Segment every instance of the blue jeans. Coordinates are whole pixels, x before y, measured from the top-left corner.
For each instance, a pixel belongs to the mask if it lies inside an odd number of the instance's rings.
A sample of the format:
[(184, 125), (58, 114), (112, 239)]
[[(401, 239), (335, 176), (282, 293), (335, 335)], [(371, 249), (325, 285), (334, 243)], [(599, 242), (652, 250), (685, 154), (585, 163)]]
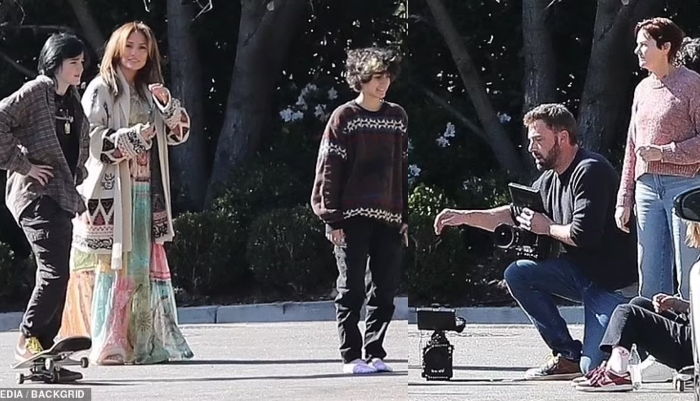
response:
[[(635, 210), (638, 233), (638, 256), (640, 295), (649, 299), (659, 292), (670, 294), (680, 293), (685, 299), (689, 299), (689, 270), (700, 255), (700, 249), (691, 248), (686, 243), (686, 224), (672, 212), (674, 198), (685, 190), (700, 186), (700, 179), (695, 177), (691, 178), (662, 175), (645, 174), (636, 182), (635, 195)], [(674, 283), (674, 277), (679, 286), (677, 288)]]
[[(509, 265), (504, 274), (505, 280), (512, 295), (532, 322), (545, 342), (553, 352), (571, 360), (580, 361), (581, 371), (585, 373), (601, 364), (607, 355), (598, 348), (607, 327), (610, 317), (617, 305), (627, 303), (629, 299), (618, 293), (602, 289), (591, 281), (574, 262), (566, 259), (555, 258), (542, 261), (519, 260)], [(572, 338), (565, 321), (560, 314), (555, 303), (554, 296), (582, 303), (584, 310), (584, 336), (583, 343)]]

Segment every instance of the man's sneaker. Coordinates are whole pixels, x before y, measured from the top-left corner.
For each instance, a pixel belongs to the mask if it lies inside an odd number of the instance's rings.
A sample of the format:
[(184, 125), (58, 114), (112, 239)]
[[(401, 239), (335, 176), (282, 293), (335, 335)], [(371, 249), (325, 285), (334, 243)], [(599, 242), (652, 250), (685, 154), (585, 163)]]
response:
[(605, 360), (600, 366), (590, 371), (583, 376), (575, 378), (571, 382), (571, 387), (575, 387), (580, 384), (589, 382), (599, 375), (604, 371), (606, 366)]
[(377, 372), (393, 372), (393, 369), (385, 363), (382, 359), (378, 358), (372, 358), (372, 359), (369, 363), (370, 366), (375, 368)]
[(44, 349), (39, 341), (36, 337), (25, 337), (21, 336), (19, 342), (16, 347), (15, 358), (16, 362), (22, 362), (27, 360), (31, 358), (37, 354), (42, 352)]
[(609, 369), (605, 369), (604, 371), (587, 382), (583, 382), (576, 386), (576, 390), (587, 392), (618, 392), (631, 391), (633, 387), (630, 373), (627, 371), (622, 374), (618, 374)]
[(343, 372), (349, 374), (366, 374), (377, 373), (377, 369), (375, 367), (371, 366), (365, 361), (359, 358), (347, 363), (344, 363), (343, 368)]
[(525, 376), (525, 380), (570, 380), (582, 376), (578, 362), (569, 360), (559, 354), (555, 356), (549, 356), (546, 362), (538, 368), (532, 368), (526, 371)]

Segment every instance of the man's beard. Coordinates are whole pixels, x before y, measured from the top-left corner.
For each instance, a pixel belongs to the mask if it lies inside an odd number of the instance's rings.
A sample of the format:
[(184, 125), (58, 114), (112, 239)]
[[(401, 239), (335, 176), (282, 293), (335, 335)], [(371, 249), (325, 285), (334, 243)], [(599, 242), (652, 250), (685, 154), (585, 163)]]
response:
[(555, 166), (557, 161), (560, 154), (560, 147), (558, 141), (550, 150), (548, 154), (545, 158), (540, 161), (536, 160), (536, 166), (539, 171), (543, 171), (553, 169)]

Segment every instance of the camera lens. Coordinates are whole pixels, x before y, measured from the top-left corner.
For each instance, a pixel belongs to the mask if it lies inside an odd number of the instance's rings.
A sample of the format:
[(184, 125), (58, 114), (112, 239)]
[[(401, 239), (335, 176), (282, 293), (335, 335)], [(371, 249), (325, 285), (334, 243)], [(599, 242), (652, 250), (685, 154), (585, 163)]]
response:
[(509, 248), (515, 245), (517, 241), (517, 233), (514, 228), (506, 224), (502, 224), (497, 227), (494, 232), (494, 242), (497, 247), (502, 248)]

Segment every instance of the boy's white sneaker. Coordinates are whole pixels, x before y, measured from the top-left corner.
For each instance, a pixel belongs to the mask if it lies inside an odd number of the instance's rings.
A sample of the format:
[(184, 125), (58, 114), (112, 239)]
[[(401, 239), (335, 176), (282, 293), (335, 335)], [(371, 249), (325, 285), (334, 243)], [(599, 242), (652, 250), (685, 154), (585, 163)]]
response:
[(393, 369), (385, 363), (382, 359), (378, 358), (374, 358), (370, 361), (369, 365), (375, 368), (377, 372), (393, 372)]
[(375, 373), (378, 371), (375, 367), (368, 364), (363, 360), (358, 358), (348, 363), (343, 363), (343, 372), (347, 374), (368, 374)]

